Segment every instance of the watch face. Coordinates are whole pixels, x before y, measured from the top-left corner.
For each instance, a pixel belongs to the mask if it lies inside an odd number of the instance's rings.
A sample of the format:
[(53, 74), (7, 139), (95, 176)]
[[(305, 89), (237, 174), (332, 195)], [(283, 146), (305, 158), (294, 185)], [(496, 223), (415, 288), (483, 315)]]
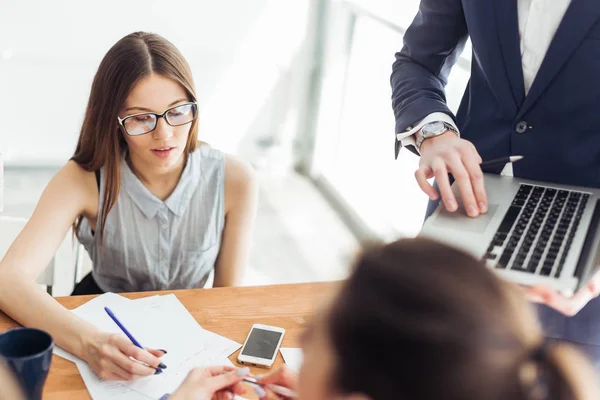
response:
[(423, 132), (426, 136), (428, 134), (432, 135), (435, 135), (443, 133), (446, 129), (446, 127), (444, 123), (440, 121), (436, 121), (438, 122), (434, 122), (426, 124), (423, 128)]

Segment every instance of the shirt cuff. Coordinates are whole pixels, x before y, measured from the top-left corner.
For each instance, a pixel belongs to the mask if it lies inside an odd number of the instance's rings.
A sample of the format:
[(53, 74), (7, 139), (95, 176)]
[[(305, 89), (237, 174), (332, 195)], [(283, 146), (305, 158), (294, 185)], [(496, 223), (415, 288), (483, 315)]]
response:
[(416, 148), (416, 143), (415, 134), (426, 124), (432, 122), (439, 122), (437, 121), (445, 122), (449, 124), (454, 127), (458, 136), (460, 137), (460, 133), (453, 119), (448, 114), (440, 112), (436, 112), (430, 114), (420, 121), (414, 126), (410, 127), (405, 131), (397, 134), (396, 136), (397, 140), (401, 142), (402, 146), (405, 147), (408, 145), (412, 145)]

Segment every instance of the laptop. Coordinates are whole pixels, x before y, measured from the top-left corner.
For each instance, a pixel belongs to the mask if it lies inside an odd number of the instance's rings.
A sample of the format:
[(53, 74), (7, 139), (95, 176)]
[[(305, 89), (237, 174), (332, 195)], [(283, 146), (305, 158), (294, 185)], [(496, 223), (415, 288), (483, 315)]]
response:
[[(484, 173), (490, 211), (475, 218), (468, 217), (462, 205), (452, 214), (442, 205), (427, 219), (419, 235), (437, 240), (459, 248), (483, 260), (488, 267), (504, 278), (519, 284), (530, 286), (543, 283), (570, 297), (590, 280), (600, 263), (600, 211), (599, 207), (600, 189), (555, 184)], [(453, 184), (452, 190), (461, 204), (457, 185)]]

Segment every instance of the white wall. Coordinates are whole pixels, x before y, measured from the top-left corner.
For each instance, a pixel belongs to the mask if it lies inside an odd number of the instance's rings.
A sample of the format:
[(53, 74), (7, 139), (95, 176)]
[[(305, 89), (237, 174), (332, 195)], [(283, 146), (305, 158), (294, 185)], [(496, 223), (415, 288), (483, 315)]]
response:
[(136, 30), (146, 30), (161, 34), (177, 45), (192, 66), (201, 105), (201, 134), (204, 139), (227, 151), (239, 152), (242, 143), (288, 130), (295, 134), (294, 128), (289, 128), (290, 118), (302, 110), (305, 83), (311, 67), (310, 33), (314, 0), (180, 0), (176, 2), (164, 0), (106, 0), (94, 2), (71, 0), (35, 1), (3, 0), (0, 16), (0, 152), (4, 153), (6, 165), (63, 164), (72, 154), (75, 147), (93, 76), (101, 59), (112, 44), (125, 35)]

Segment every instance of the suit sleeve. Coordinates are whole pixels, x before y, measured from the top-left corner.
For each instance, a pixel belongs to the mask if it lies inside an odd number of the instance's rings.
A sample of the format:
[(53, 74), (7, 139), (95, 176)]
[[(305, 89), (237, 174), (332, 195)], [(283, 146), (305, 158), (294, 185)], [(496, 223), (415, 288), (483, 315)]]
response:
[[(395, 133), (401, 133), (411, 129), (413, 124), (436, 112), (442, 112), (454, 118), (446, 103), (445, 88), (450, 71), (463, 50), (468, 36), (468, 32), (461, 0), (421, 0), (419, 11), (404, 36), (403, 47), (400, 52), (396, 54), (391, 77), (392, 95), (392, 105), (395, 117)], [(396, 140), (396, 157), (401, 146), (400, 140)]]

